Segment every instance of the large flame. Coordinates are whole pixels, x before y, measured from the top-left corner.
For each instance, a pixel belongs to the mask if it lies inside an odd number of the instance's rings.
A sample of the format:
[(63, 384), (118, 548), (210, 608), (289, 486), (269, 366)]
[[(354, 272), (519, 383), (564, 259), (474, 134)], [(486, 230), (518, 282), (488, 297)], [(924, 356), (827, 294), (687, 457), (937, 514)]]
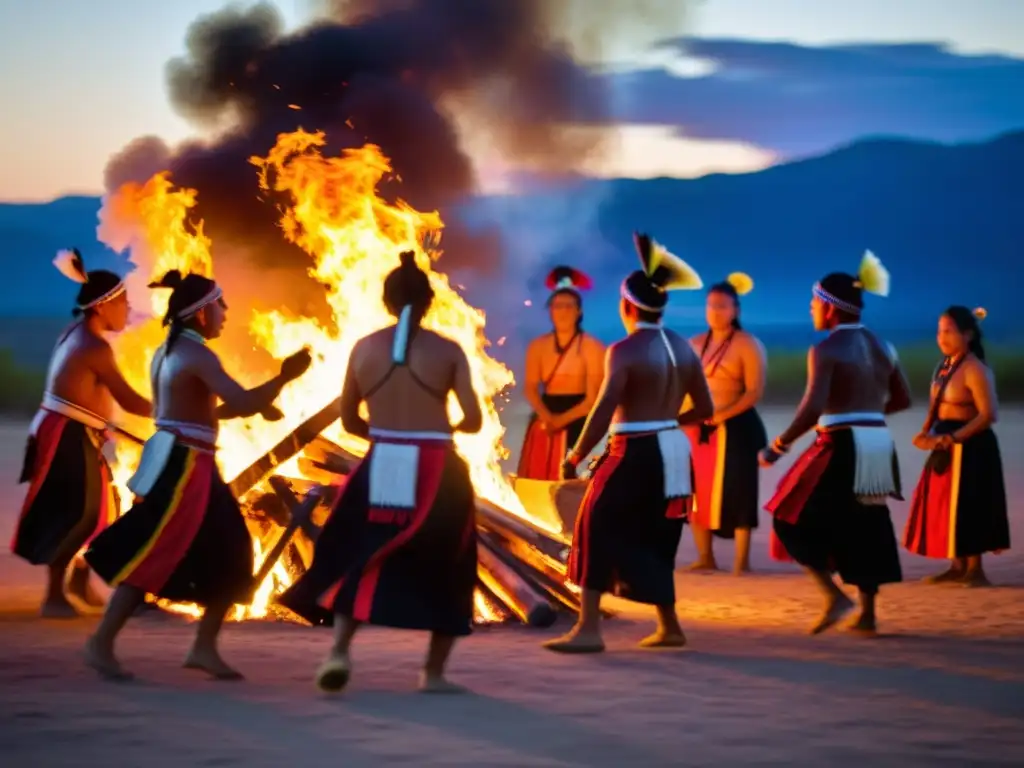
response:
[[(310, 275), (321, 284), (334, 318), (330, 328), (311, 318), (288, 316), (281, 311), (254, 312), (248, 326), (252, 342), (278, 360), (306, 345), (315, 353), (312, 370), (285, 388), (277, 403), (287, 415), (282, 422), (270, 423), (258, 417), (221, 423), (218, 459), (224, 477), (233, 478), (304, 420), (338, 396), (351, 350), (358, 338), (394, 322), (382, 303), (382, 281), (397, 264), (400, 251), (414, 250), (419, 266), (427, 271), (436, 297), (423, 325), (456, 341), (467, 354), (485, 422), (477, 435), (456, 435), (456, 447), (469, 465), (477, 494), (524, 518), (525, 510), (498, 465), (506, 453), (501, 443), (504, 431), (492, 398), (514, 382), (510, 370), (487, 354), (484, 313), (468, 305), (432, 266), (440, 251), (422, 244), (437, 241), (443, 225), (438, 213), (422, 213), (401, 202), (392, 206), (377, 195), (377, 185), (392, 168), (377, 146), (346, 150), (340, 157), (323, 157), (324, 134), (300, 131), (282, 135), (265, 158), (253, 158), (254, 181), (291, 201), (280, 213), (283, 235), (311, 255)], [(196, 201), (195, 191), (175, 189), (166, 172), (141, 185), (128, 184), (105, 201), (98, 235), (113, 248), (131, 251), (132, 260), (150, 280), (171, 269), (214, 274), (210, 240), (203, 233), (202, 223), (189, 223), (189, 214)], [(141, 392), (150, 393), (149, 364), (165, 333), (160, 322), (166, 307), (167, 293), (155, 290), (148, 299), (150, 316), (121, 335), (117, 344), (117, 356), (128, 381)], [(258, 590), (252, 605), (235, 608), (234, 620), (266, 616), (272, 597), (290, 583), (292, 575), (280, 561)], [(131, 498), (124, 485), (139, 460), (140, 448), (129, 443), (118, 443), (115, 475), (123, 498)], [(266, 376), (231, 365), (238, 360), (230, 349), (214, 346), (241, 383), (251, 386)], [(337, 421), (324, 435), (360, 456), (367, 447), (361, 439), (345, 434)], [(281, 529), (253, 531), (257, 567)], [(276, 468), (291, 477), (302, 476), (296, 459)], [(479, 594), (476, 607), (483, 617), (493, 617), (493, 610)], [(462, 416), (453, 396), (448, 407), (453, 422)], [(199, 613), (194, 606), (170, 606), (185, 613)]]

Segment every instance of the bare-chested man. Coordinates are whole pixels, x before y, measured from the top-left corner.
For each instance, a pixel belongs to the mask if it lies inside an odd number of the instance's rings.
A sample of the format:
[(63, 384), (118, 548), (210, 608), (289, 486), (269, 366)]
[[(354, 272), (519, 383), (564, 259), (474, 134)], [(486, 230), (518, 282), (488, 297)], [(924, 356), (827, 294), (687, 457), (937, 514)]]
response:
[(602, 383), (604, 344), (582, 330), (583, 310), (581, 292), (592, 286), (589, 277), (571, 267), (559, 266), (549, 274), (546, 284), (551, 292), (548, 302), (553, 331), (531, 341), (526, 353), (524, 393), (533, 409), (518, 463), (517, 479), (557, 480), (567, 451), (576, 443)]
[[(454, 341), (420, 327), (434, 297), (428, 275), (417, 266), (414, 252), (405, 252), (384, 282), (383, 302), (398, 324), (363, 337), (352, 350), (342, 392), (342, 424), (347, 432), (370, 440), (370, 449), (347, 483), (317, 541), (312, 566), (278, 601), (298, 614), (313, 621), (318, 603), (334, 613), (334, 643), (316, 675), (317, 685), (326, 692), (342, 691), (351, 676), (350, 644), (362, 623), (431, 632), (419, 690), (429, 693), (458, 693), (464, 689), (445, 678), (446, 663), (457, 638), (471, 634), (477, 567), (474, 491), (467, 466), (454, 449), (453, 432), (478, 432), (483, 420), (466, 355)], [(460, 423), (451, 426), (446, 410), (450, 392), (454, 394), (464, 415)], [(359, 413), (363, 402), (368, 406), (368, 423)]]
[(718, 570), (712, 543), (713, 536), (735, 538), (734, 573), (742, 574), (750, 571), (750, 533), (758, 524), (759, 452), (768, 444), (765, 428), (756, 407), (764, 393), (767, 363), (764, 347), (756, 337), (743, 329), (739, 319), (740, 297), (753, 288), (753, 281), (744, 273), (734, 273), (726, 280), (709, 288), (706, 305), (707, 331), (692, 338), (691, 343), (700, 356), (715, 407), (714, 415), (701, 425), (687, 429), (693, 453), (695, 486), (694, 503), (689, 520), (698, 552), (698, 560), (690, 566), (691, 570)]
[(280, 375), (248, 391), (225, 372), (217, 355), (205, 345), (221, 334), (227, 310), (219, 285), (204, 276), (171, 272), (151, 287), (172, 288), (164, 323), (170, 326), (166, 343), (156, 353), (151, 368), (157, 431), (146, 444), (140, 464), (128, 487), (137, 496), (133, 507), (94, 540), (85, 557), (99, 576), (116, 588), (100, 626), (85, 646), (86, 662), (104, 677), (119, 679), (130, 677), (113, 655), (117, 635), (147, 594), (177, 602), (195, 603), (206, 608), (184, 667), (200, 670), (217, 679), (241, 679), (241, 675), (222, 660), (217, 647), (218, 632), (231, 605), (250, 599), (253, 573), (252, 541), (236, 500), (220, 475), (215, 456), (219, 420), (263, 413), (267, 418), (281, 418), (272, 404), (284, 386), (304, 373), (311, 363), (309, 353), (302, 350), (283, 361)]
[(884, 416), (910, 407), (909, 388), (893, 347), (883, 342), (860, 323), (864, 290), (888, 296), (888, 275), (873, 254), (866, 253), (858, 276), (841, 273), (830, 273), (812, 288), (811, 313), (816, 330), (829, 330), (829, 336), (809, 350), (807, 390), (792, 422), (761, 454), (762, 466), (772, 466), (807, 430), (817, 427), (817, 439), (781, 479), (775, 495), (765, 508), (774, 515), (774, 531), (789, 557), (802, 564), (822, 589), (826, 602), (824, 614), (810, 631), (817, 635), (836, 623), (855, 606), (835, 582), (831, 573), (837, 571), (845, 583), (858, 587), (862, 612), (850, 629), (867, 635), (876, 632), (875, 599), (880, 585), (902, 580), (897, 544), (886, 501), (888, 497), (901, 498), (895, 447)]
[[(577, 623), (566, 636), (544, 643), (549, 650), (567, 653), (603, 652), (599, 606), (601, 594), (607, 592), (658, 608), (657, 632), (641, 642), (644, 647), (682, 647), (686, 641), (675, 612), (674, 570), (676, 553), (692, 491), (689, 442), (679, 426), (700, 423), (712, 415), (713, 405), (699, 361), (686, 339), (661, 326), (668, 290), (701, 288), (700, 278), (683, 262), (644, 235), (634, 235), (643, 268), (630, 274), (621, 285), (620, 315), (629, 336), (608, 348), (602, 392), (563, 468), (563, 477), (574, 478), (577, 466), (609, 430), (609, 444), (592, 477), (577, 517), (568, 566), (568, 579), (582, 588), (582, 609)], [(688, 412), (679, 414), (687, 395), (694, 405)]]
[(1011, 547), (1004, 476), (998, 439), (992, 427), (999, 415), (994, 376), (986, 361), (980, 324), (985, 312), (957, 305), (947, 308), (938, 321), (937, 342), (944, 357), (933, 378), (929, 413), (920, 433), (914, 439), (915, 448), (931, 451), (913, 495), (903, 546), (917, 555), (951, 560), (949, 569), (925, 579), (932, 583), (954, 583), (971, 587), (989, 586), (982, 564), (983, 553), (1005, 551)]
[(110, 470), (102, 454), (107, 425), (112, 417), (115, 403), (128, 413), (149, 417), (151, 404), (128, 385), (117, 367), (113, 351), (103, 334), (120, 332), (125, 328), (130, 310), (124, 283), (118, 275), (104, 270), (86, 271), (78, 250), (61, 251), (54, 263), (66, 276), (81, 284), (73, 314), (79, 319), (60, 336), (51, 358), (42, 404), (30, 430), (21, 482), (30, 483), (11, 547), (13, 553), (33, 564), (48, 566), (48, 585), (41, 612), (45, 618), (72, 618), (78, 613), (65, 594), (65, 576), (68, 594), (87, 606), (102, 607), (102, 601), (88, 583), (88, 568), (80, 557), (70, 572), (68, 567), (82, 547), (119, 515), (118, 501)]

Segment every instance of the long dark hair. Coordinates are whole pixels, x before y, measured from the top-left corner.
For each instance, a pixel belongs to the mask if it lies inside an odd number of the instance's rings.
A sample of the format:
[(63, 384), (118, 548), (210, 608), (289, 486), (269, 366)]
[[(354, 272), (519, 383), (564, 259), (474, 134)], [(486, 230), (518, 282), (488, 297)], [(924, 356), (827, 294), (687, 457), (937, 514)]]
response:
[(736, 309), (736, 313), (731, 322), (732, 328), (737, 331), (742, 330), (742, 325), (740, 321), (740, 300), (739, 295), (734, 285), (727, 281), (722, 281), (711, 286), (708, 291), (709, 295), (717, 293), (729, 296), (732, 300)]
[(978, 316), (984, 317), (983, 310), (972, 310), (965, 306), (959, 305), (952, 305), (943, 312), (943, 316), (948, 317), (962, 334), (970, 333), (971, 337), (968, 344), (969, 351), (981, 361), (985, 361), (985, 352), (982, 339), (982, 332)]

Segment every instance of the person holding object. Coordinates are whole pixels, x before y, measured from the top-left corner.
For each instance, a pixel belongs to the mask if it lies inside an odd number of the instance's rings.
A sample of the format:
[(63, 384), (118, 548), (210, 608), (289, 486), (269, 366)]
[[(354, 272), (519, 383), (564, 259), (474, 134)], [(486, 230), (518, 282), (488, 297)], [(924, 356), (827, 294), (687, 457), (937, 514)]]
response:
[[(627, 599), (656, 606), (659, 622), (656, 632), (640, 643), (644, 647), (681, 647), (687, 642), (675, 612), (674, 566), (676, 553), (692, 490), (689, 442), (679, 426), (701, 423), (713, 414), (712, 399), (697, 356), (686, 339), (661, 325), (670, 290), (702, 288), (699, 276), (683, 261), (643, 234), (633, 236), (642, 266), (621, 283), (620, 315), (628, 336), (607, 349), (603, 387), (580, 436), (563, 464), (562, 477), (574, 479), (578, 465), (608, 431), (609, 442), (591, 477), (577, 517), (568, 564), (568, 579), (582, 588), (581, 611), (577, 623), (567, 635), (544, 643), (549, 650), (565, 653), (591, 653), (604, 651), (599, 608), (601, 595), (608, 591)], [(679, 414), (687, 396), (694, 405), (687, 413)]]
[(223, 660), (216, 646), (220, 630), (230, 606), (250, 599), (253, 573), (253, 543), (237, 501), (220, 475), (216, 460), (218, 421), (264, 413), (276, 418), (281, 413), (271, 405), (286, 384), (300, 377), (311, 365), (310, 353), (305, 349), (283, 360), (280, 374), (254, 389), (245, 390), (227, 373), (207, 342), (220, 336), (228, 312), (221, 288), (208, 277), (171, 271), (151, 287), (172, 289), (164, 322), (169, 328), (167, 339), (158, 350), (151, 365), (157, 431), (145, 444), (139, 466), (127, 485), (136, 497), (134, 506), (93, 541), (85, 556), (91, 567), (115, 590), (101, 623), (85, 645), (85, 662), (106, 679), (130, 679), (114, 655), (114, 645), (119, 633), (147, 593), (175, 602), (195, 603), (205, 608), (184, 668), (202, 670), (217, 680), (237, 680), (243, 676)]
[(526, 350), (525, 395), (533, 410), (527, 428), (517, 468), (517, 477), (523, 479), (556, 480), (567, 451), (577, 441), (587, 415), (596, 400), (602, 381), (604, 346), (600, 341), (583, 331), (582, 292), (591, 288), (590, 277), (571, 267), (559, 265), (548, 276), (546, 285), (551, 292), (547, 303), (553, 327), (552, 332), (534, 339)]
[(151, 404), (125, 381), (105, 336), (125, 329), (130, 309), (125, 284), (120, 275), (104, 270), (87, 270), (77, 249), (61, 251), (53, 262), (60, 272), (80, 285), (74, 310), (75, 322), (60, 335), (51, 357), (41, 406), (30, 428), (20, 482), (29, 484), (11, 545), (11, 552), (32, 564), (48, 567), (48, 583), (40, 614), (45, 618), (71, 618), (79, 615), (68, 596), (89, 607), (101, 607), (104, 603), (89, 583), (89, 568), (78, 554), (90, 540), (118, 517), (119, 503), (111, 472), (102, 452), (115, 404), (132, 415), (151, 416)]
[(812, 287), (811, 315), (816, 330), (828, 330), (828, 336), (809, 350), (807, 388), (793, 421), (760, 455), (761, 466), (770, 467), (789, 451), (790, 445), (814, 427), (818, 437), (779, 481), (776, 493), (765, 507), (773, 516), (773, 532), (789, 557), (803, 565), (825, 596), (825, 611), (810, 633), (819, 634), (840, 621), (855, 606), (832, 578), (836, 570), (844, 582), (858, 587), (862, 613), (849, 629), (867, 635), (876, 633), (875, 601), (880, 586), (903, 579), (887, 498), (902, 498), (895, 446), (884, 417), (911, 407), (909, 389), (894, 347), (882, 341), (861, 323), (864, 291), (887, 297), (889, 290), (889, 274), (872, 253), (866, 251), (858, 276), (831, 272)]
[(686, 429), (693, 453), (695, 489), (693, 509), (689, 519), (699, 558), (689, 568), (695, 571), (718, 569), (712, 545), (713, 536), (735, 539), (734, 574), (750, 572), (750, 539), (752, 530), (758, 526), (759, 488), (758, 453), (768, 444), (765, 428), (756, 408), (764, 393), (767, 366), (765, 349), (757, 338), (743, 329), (739, 318), (740, 297), (753, 290), (753, 280), (745, 273), (734, 273), (709, 289), (706, 303), (707, 331), (692, 338), (691, 343), (699, 355), (715, 406), (715, 413), (702, 424)]
[[(421, 326), (434, 297), (428, 274), (420, 269), (411, 251), (400, 254), (400, 264), (384, 279), (383, 302), (398, 323), (360, 338), (351, 353), (342, 391), (342, 423), (347, 433), (370, 440), (369, 451), (349, 478), (319, 536), (310, 569), (279, 597), (279, 603), (313, 622), (320, 606), (334, 613), (334, 640), (329, 654), (315, 675), (319, 689), (336, 693), (346, 686), (351, 675), (350, 646), (362, 623), (430, 632), (429, 648), (419, 681), (424, 693), (459, 693), (465, 689), (446, 678), (447, 661), (457, 638), (471, 634), (477, 573), (476, 504), (468, 467), (454, 447), (453, 432), (477, 433), (484, 423), (466, 355), (457, 343)], [(446, 406), (453, 392), (464, 415), (460, 423), (451, 425)], [(368, 406), (368, 422), (359, 414), (362, 403)]]
[(939, 318), (937, 340), (944, 357), (933, 377), (929, 413), (920, 433), (914, 439), (915, 447), (930, 452), (913, 496), (903, 544), (909, 552), (927, 557), (950, 559), (949, 569), (925, 580), (934, 583), (954, 583), (970, 587), (991, 586), (982, 568), (983, 553), (1009, 550), (1010, 540), (1006, 493), (999, 442), (991, 427), (999, 417), (993, 372), (986, 363), (980, 321), (987, 315), (983, 309), (970, 310), (963, 306), (950, 306)]

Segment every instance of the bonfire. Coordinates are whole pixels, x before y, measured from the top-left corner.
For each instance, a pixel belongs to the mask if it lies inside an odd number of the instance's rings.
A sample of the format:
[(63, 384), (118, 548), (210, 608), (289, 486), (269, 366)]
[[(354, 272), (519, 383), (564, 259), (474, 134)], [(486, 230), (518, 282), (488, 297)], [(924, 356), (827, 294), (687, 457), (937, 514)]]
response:
[[(398, 264), (398, 253), (411, 249), (430, 279), (436, 297), (423, 325), (456, 341), (467, 354), (485, 422), (479, 434), (456, 434), (456, 448), (469, 465), (478, 500), (480, 539), (480, 581), (476, 599), (477, 621), (492, 622), (515, 616), (531, 624), (551, 624), (556, 606), (577, 607), (576, 594), (563, 583), (567, 542), (560, 519), (527, 511), (501, 469), (503, 429), (494, 400), (514, 383), (512, 372), (488, 354), (484, 313), (468, 304), (433, 265), (439, 257), (443, 222), (437, 212), (422, 213), (402, 202), (388, 203), (378, 195), (378, 184), (392, 171), (388, 160), (374, 144), (346, 150), (338, 157), (323, 156), (324, 134), (301, 131), (281, 135), (265, 157), (252, 157), (254, 194), (267, 190), (289, 202), (279, 211), (282, 235), (310, 255), (309, 275), (321, 286), (333, 316), (328, 323), (279, 311), (256, 312), (246, 321), (251, 344), (278, 360), (304, 346), (312, 350), (314, 362), (309, 373), (285, 387), (277, 403), (286, 419), (269, 423), (259, 416), (221, 423), (218, 460), (223, 474), (241, 501), (253, 539), (256, 569), (252, 602), (236, 607), (230, 619), (296, 618), (272, 602), (310, 563), (313, 542), (338, 490), (368, 446), (363, 440), (345, 433), (337, 417), (337, 401), (351, 348), (359, 338), (393, 322), (380, 297), (384, 276)], [(128, 251), (138, 270), (151, 280), (172, 269), (214, 276), (213, 246), (200, 221), (189, 220), (198, 193), (175, 187), (169, 173), (159, 173), (144, 184), (127, 184), (103, 201), (99, 238), (118, 252)], [(159, 290), (145, 297), (147, 316), (120, 336), (115, 349), (126, 378), (139, 392), (150, 393), (149, 364), (166, 333), (161, 324), (168, 296)], [(125, 485), (142, 455), (139, 443), (121, 439), (116, 446), (115, 479), (123, 499), (132, 498)], [(242, 384), (254, 384), (259, 376), (239, 365), (240, 351), (220, 346), (218, 351)], [(159, 602), (165, 610), (197, 616), (197, 606)], [(453, 424), (463, 416), (453, 396), (448, 405)]]

